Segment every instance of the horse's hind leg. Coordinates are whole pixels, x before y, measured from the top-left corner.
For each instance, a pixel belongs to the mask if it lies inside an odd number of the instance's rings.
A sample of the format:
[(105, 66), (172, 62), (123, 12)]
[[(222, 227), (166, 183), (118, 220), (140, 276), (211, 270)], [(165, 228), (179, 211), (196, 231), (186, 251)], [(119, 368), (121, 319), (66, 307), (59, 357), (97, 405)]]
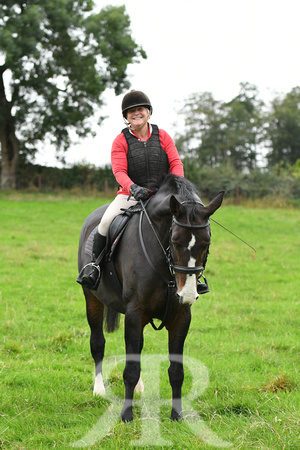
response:
[(102, 374), (102, 363), (104, 355), (105, 341), (103, 331), (104, 309), (104, 305), (88, 290), (84, 288), (84, 293), (86, 300), (86, 306), (87, 318), (90, 328), (91, 332), (90, 339), (90, 345), (91, 353), (95, 363), (95, 381), (93, 393), (95, 395), (104, 395), (105, 391)]
[(169, 334), (169, 355), (170, 365), (168, 370), (170, 383), (172, 390), (172, 405), (171, 420), (180, 420), (182, 417), (182, 403), (181, 398), (182, 386), (184, 378), (183, 359), (183, 352), (184, 344), (189, 328), (191, 317), (190, 307), (188, 304), (176, 317), (169, 326), (166, 327)]

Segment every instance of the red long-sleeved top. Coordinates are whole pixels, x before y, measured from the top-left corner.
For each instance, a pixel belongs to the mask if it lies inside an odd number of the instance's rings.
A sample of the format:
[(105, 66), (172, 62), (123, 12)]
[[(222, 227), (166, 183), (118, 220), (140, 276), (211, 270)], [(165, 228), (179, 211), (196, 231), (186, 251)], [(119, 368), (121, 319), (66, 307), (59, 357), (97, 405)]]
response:
[[(130, 186), (134, 183), (127, 174), (127, 157), (128, 147), (126, 139), (123, 133), (120, 133), (113, 142), (111, 152), (111, 158), (112, 170), (115, 177), (120, 186), (123, 186), (119, 189), (118, 193), (129, 195)], [(161, 146), (167, 155), (169, 163), (170, 173), (183, 177), (184, 175), (183, 165), (180, 158), (176, 147), (173, 140), (167, 132), (159, 128), (159, 137)], [(149, 135), (147, 141), (151, 135), (151, 124), (149, 127)]]

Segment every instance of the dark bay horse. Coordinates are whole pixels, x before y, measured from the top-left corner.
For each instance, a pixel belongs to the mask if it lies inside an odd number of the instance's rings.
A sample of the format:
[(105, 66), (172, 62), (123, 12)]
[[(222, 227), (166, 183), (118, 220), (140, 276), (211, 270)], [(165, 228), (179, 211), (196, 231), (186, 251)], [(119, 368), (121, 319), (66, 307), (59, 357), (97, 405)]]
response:
[[(177, 420), (182, 417), (181, 392), (184, 377), (183, 362), (183, 349), (191, 319), (191, 306), (198, 296), (197, 289), (197, 278), (203, 274), (209, 250), (211, 235), (209, 217), (221, 206), (224, 192), (220, 192), (207, 206), (203, 205), (195, 188), (187, 179), (169, 174), (146, 206), (142, 204), (142, 211), (133, 215), (120, 240), (114, 254), (115, 269), (119, 279), (121, 290), (115, 287), (111, 279), (111, 271), (103, 263), (101, 279), (96, 292), (83, 287), (86, 303), (87, 319), (91, 330), (90, 345), (96, 369), (94, 394), (103, 395), (105, 390), (102, 377), (102, 362), (104, 354), (105, 340), (103, 332), (104, 313), (107, 317), (108, 332), (115, 329), (119, 313), (125, 314), (125, 329), (126, 363), (123, 375), (125, 390), (125, 400), (121, 415), (123, 422), (133, 421), (132, 403), (135, 388), (142, 390), (143, 386), (140, 376), (140, 357), (143, 346), (143, 329), (150, 322), (154, 328), (153, 318), (162, 320), (160, 328), (165, 326), (168, 332), (169, 357), (170, 363), (168, 371), (170, 384), (172, 389), (172, 405), (171, 420)], [(99, 222), (108, 205), (104, 205), (94, 211), (84, 222), (80, 237), (78, 261), (79, 271), (91, 260), (86, 250), (88, 238)]]

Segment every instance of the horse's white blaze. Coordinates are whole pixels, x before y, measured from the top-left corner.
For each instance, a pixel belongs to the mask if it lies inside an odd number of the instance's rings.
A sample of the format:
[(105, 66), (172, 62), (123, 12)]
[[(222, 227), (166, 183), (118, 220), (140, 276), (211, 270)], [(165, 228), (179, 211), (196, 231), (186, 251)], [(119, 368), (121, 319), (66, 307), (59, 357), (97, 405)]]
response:
[(136, 386), (135, 387), (135, 392), (139, 394), (143, 394), (144, 390), (144, 386), (141, 376), (140, 376), (139, 380)]
[(105, 393), (105, 389), (103, 381), (103, 378), (101, 373), (100, 373), (96, 375), (95, 380), (94, 388), (93, 393), (94, 396), (98, 395), (103, 396)]
[[(186, 281), (183, 287), (179, 293), (178, 291), (178, 295), (183, 298), (182, 299), (182, 303), (188, 303), (192, 305), (195, 301), (197, 299), (198, 295), (196, 287), (196, 282), (197, 282), (195, 273), (191, 275), (187, 275), (186, 277)], [(193, 234), (190, 243), (189, 241), (188, 249), (191, 251), (196, 241), (195, 237)], [(196, 262), (195, 258), (191, 257), (188, 263), (188, 267), (194, 267)]]

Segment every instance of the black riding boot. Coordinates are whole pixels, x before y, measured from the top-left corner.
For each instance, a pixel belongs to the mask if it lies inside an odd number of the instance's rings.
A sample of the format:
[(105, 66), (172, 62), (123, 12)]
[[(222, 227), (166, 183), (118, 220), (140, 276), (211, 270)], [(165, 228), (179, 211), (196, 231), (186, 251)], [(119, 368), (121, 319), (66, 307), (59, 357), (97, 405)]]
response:
[(81, 272), (76, 281), (80, 284), (92, 290), (96, 290), (100, 279), (100, 263), (105, 253), (106, 237), (98, 233), (97, 231), (94, 236), (92, 252), (92, 259), (90, 264), (88, 264), (87, 268), (91, 267), (91, 270), (87, 273), (81, 276)]

